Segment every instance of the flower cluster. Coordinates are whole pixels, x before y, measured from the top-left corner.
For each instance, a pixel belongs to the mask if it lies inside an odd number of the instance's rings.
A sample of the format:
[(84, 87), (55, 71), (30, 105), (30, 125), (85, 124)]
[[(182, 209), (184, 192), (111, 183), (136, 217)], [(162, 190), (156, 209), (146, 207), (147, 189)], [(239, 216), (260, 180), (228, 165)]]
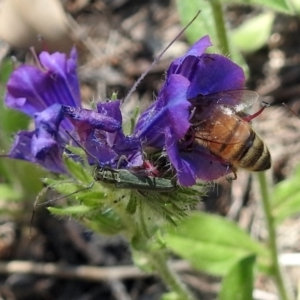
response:
[[(215, 54), (204, 54), (205, 50), (212, 45), (208, 36), (205, 36), (194, 44), (185, 55), (173, 61), (167, 72), (167, 76), (164, 84), (158, 95), (157, 99), (141, 116), (135, 128), (135, 134), (143, 140), (145, 145), (154, 147), (160, 149), (164, 148), (172, 165), (176, 169), (179, 182), (183, 185), (188, 186), (195, 184), (197, 178), (205, 181), (209, 180), (213, 180), (232, 172), (231, 166), (220, 158), (210, 153), (208, 149), (198, 144), (191, 150), (187, 150), (185, 138), (188, 131), (191, 125), (190, 121), (193, 109), (193, 104), (188, 100), (194, 99), (198, 96), (203, 96), (231, 90), (240, 90), (244, 88), (245, 77), (242, 68), (235, 64), (227, 58), (223, 56)], [(201, 106), (200, 102), (197, 106)]]
[(81, 108), (79, 85), (77, 71), (77, 55), (74, 48), (68, 59), (65, 54), (58, 53), (50, 54), (42, 52), (39, 57), (39, 67), (24, 65), (14, 71), (8, 82), (5, 100), (7, 106), (25, 113), (34, 119), (35, 127), (34, 131), (21, 131), (17, 133), (14, 143), (9, 153), (9, 157), (28, 161), (36, 163), (53, 172), (62, 173), (66, 172), (62, 158), (62, 154), (66, 145), (72, 142), (71, 136), (78, 140), (91, 156), (87, 158), (91, 164), (107, 165), (116, 169), (120, 157), (125, 155), (124, 163), (131, 167), (142, 165), (142, 157), (141, 144), (137, 138), (124, 135), (122, 131), (122, 118), (120, 110), (120, 101), (101, 103), (97, 104), (97, 111)]
[(193, 109), (191, 100), (201, 95), (203, 96), (224, 91), (243, 89), (245, 79), (242, 69), (227, 58), (220, 55), (203, 53), (211, 44), (209, 37), (205, 36), (192, 46), (185, 55), (173, 61), (167, 72), (166, 78), (163, 86), (159, 92), (156, 101), (140, 116), (132, 135), (126, 136), (122, 130), (122, 118), (120, 108), (120, 100), (99, 102), (95, 110), (84, 109), (81, 105), (76, 63), (76, 52), (73, 48), (69, 58), (60, 53), (50, 54), (43, 52), (39, 55), (40, 63), (39, 67), (24, 65), (13, 72), (7, 85), (7, 93), (5, 99), (6, 105), (11, 108), (20, 110), (34, 119), (35, 127), (34, 131), (20, 131), (16, 136), (15, 141), (9, 153), (10, 158), (22, 159), (36, 163), (53, 172), (66, 172), (62, 158), (62, 154), (66, 145), (77, 140), (87, 150), (89, 163), (114, 168), (122, 168), (131, 169), (145, 167), (145, 153), (147, 148), (155, 148), (158, 153), (165, 152), (181, 185), (188, 186), (195, 184), (197, 178), (203, 180), (213, 180), (231, 172), (230, 165), (209, 152), (209, 150), (198, 144), (190, 150), (187, 146), (186, 136), (191, 126), (190, 120)]

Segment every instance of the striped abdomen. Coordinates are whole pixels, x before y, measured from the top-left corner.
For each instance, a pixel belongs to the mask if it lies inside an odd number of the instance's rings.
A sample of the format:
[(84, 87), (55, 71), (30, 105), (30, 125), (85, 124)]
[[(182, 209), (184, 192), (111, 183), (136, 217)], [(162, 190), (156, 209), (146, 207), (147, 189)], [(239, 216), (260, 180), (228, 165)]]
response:
[(219, 144), (214, 142), (207, 142), (207, 148), (214, 154), (222, 158), (234, 166), (244, 168), (253, 171), (263, 171), (269, 169), (271, 165), (271, 157), (267, 147), (261, 139), (249, 125), (249, 135), (247, 139), (242, 142), (236, 143)]

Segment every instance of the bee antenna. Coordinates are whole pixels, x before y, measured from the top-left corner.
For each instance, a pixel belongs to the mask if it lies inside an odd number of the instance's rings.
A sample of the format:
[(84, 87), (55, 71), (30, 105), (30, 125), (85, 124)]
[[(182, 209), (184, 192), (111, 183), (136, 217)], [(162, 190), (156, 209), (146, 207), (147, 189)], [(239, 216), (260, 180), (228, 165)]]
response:
[(164, 54), (173, 44), (178, 38), (181, 34), (185, 32), (188, 27), (193, 23), (198, 16), (200, 14), (201, 10), (199, 10), (189, 23), (183, 28), (169, 44), (154, 60), (150, 66), (143, 72), (139, 78), (134, 84), (124, 99), (123, 102), (124, 103), (130, 98), (131, 94), (135, 91), (137, 87), (144, 78), (149, 72), (149, 71), (153, 69), (154, 67), (159, 61)]
[(264, 110), (264, 109), (269, 107), (271, 105), (267, 102), (263, 101), (260, 103), (262, 104), (262, 108), (255, 113), (251, 115), (247, 115), (246, 117), (243, 117), (243, 120), (250, 123), (253, 119), (260, 115)]
[(44, 71), (45, 69), (42, 65), (39, 58), (37, 53), (34, 47), (31, 47), (29, 48), (32, 56), (36, 64), (41, 71)]
[(294, 112), (291, 108), (286, 105), (287, 104), (283, 102), (282, 105), (286, 107), (289, 111), (299, 119), (299, 116), (295, 113), (297, 112)]
[(59, 184), (57, 183), (53, 184), (46, 187), (42, 189), (42, 190), (37, 196), (34, 203), (34, 207), (32, 213), (30, 223), (30, 230), (29, 234), (30, 240), (32, 237), (32, 228), (34, 217), (36, 213), (37, 209), (37, 207), (51, 203), (68, 197), (76, 194), (82, 191), (91, 189), (95, 183), (96, 181), (91, 182), (89, 185), (75, 191), (66, 195), (60, 196), (50, 200), (39, 203), (38, 203), (40, 198), (51, 188), (55, 185)]
[(267, 101), (262, 101), (261, 103), (263, 107), (267, 108), (270, 107), (270, 103), (266, 102)]
[(69, 136), (78, 146), (79, 147), (88, 155), (95, 159), (95, 160), (99, 165), (99, 161), (97, 157), (95, 156), (85, 148), (81, 145), (81, 143), (74, 138), (68, 130), (65, 131)]

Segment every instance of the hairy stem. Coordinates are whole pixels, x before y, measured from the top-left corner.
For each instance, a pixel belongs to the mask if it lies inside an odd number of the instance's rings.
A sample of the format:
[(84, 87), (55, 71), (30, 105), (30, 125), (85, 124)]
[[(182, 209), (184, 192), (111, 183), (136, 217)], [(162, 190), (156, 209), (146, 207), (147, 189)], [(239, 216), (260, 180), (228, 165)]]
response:
[(265, 172), (258, 172), (258, 178), (261, 192), (264, 214), (265, 214), (266, 224), (269, 236), (269, 247), (271, 252), (271, 256), (273, 267), (273, 274), (275, 282), (277, 286), (280, 297), (281, 300), (288, 300), (288, 298), (281, 272), (278, 260), (278, 253), (276, 236), (275, 223), (272, 213), (271, 205), (270, 200), (270, 196), (267, 182)]
[(230, 53), (229, 46), (226, 29), (225, 25), (225, 21), (224, 19), (222, 6), (219, 0), (212, 0), (208, 2), (211, 4), (212, 8), (215, 25), (217, 35), (218, 39), (218, 45), (221, 50), (223, 55), (227, 55)]
[(195, 298), (180, 279), (173, 269), (172, 270), (168, 264), (166, 255), (160, 252), (156, 252), (158, 253), (151, 253), (149, 256), (152, 265), (156, 271), (158, 276), (159, 276), (170, 290), (170, 291), (175, 292), (180, 300), (195, 300)]

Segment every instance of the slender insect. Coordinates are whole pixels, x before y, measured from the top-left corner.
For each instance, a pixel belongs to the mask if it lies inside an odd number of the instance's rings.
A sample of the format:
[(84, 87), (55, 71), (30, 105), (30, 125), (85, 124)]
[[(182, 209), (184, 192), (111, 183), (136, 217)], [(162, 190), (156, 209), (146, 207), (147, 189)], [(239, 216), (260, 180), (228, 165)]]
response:
[(142, 191), (167, 192), (170, 192), (176, 188), (176, 182), (169, 179), (150, 176), (141, 175), (126, 169), (119, 169), (119, 170), (96, 167), (94, 171), (94, 177), (95, 181), (102, 181), (107, 183), (111, 183), (115, 184), (116, 188), (127, 189), (134, 189)]
[(250, 121), (261, 113), (267, 105), (266, 103), (262, 109), (252, 115), (248, 115), (242, 111), (251, 105), (257, 100), (258, 96), (257, 92), (246, 90), (236, 90), (196, 97), (190, 100), (194, 107), (190, 121), (192, 125), (191, 132), (194, 142), (206, 147), (211, 153), (221, 158), (232, 166), (234, 174), (238, 167), (253, 171), (263, 171), (270, 168), (271, 164), (271, 157), (268, 148), (251, 126)]
[[(115, 184), (116, 188), (125, 189), (133, 189), (147, 191), (164, 192), (168, 192), (173, 190), (176, 186), (176, 182), (169, 179), (152, 176), (141, 175), (137, 173), (133, 170), (123, 169), (115, 169), (108, 167), (102, 167), (97, 165), (94, 170), (94, 178), (95, 182), (100, 181), (107, 183), (111, 183)], [(86, 149), (67, 131), (66, 132), (71, 138), (80, 148), (97, 161), (98, 159)], [(88, 187), (83, 189), (85, 190), (92, 187), (94, 183)], [(124, 159), (123, 157), (120, 159)]]

